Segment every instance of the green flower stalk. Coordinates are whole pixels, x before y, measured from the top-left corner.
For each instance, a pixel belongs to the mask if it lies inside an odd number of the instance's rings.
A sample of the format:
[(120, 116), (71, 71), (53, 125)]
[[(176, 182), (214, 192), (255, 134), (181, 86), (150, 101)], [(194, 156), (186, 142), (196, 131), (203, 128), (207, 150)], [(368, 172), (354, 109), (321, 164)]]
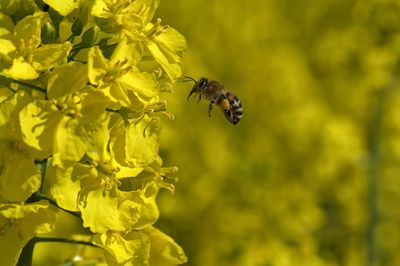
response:
[(163, 188), (173, 191), (173, 183), (176, 167), (164, 167), (158, 154), (161, 117), (174, 118), (166, 110), (166, 102), (159, 98), (163, 88), (169, 87), (182, 76), (182, 58), (186, 45), (185, 38), (174, 29), (161, 24), (160, 18), (152, 22), (155, 11), (159, 4), (159, 0), (96, 0), (66, 1), (48, 0), (10, 0), (0, 6), (0, 220), (0, 247), (6, 256), (0, 256), (0, 265), (13, 265), (20, 261), (33, 261), (26, 257), (34, 246), (26, 244), (41, 234), (50, 232), (57, 223), (57, 208), (80, 218), (83, 226), (91, 231), (89, 244), (97, 246), (104, 254), (105, 262), (109, 265), (176, 265), (186, 262), (186, 256), (180, 247), (169, 237), (152, 226), (160, 216), (155, 200), (159, 190)]

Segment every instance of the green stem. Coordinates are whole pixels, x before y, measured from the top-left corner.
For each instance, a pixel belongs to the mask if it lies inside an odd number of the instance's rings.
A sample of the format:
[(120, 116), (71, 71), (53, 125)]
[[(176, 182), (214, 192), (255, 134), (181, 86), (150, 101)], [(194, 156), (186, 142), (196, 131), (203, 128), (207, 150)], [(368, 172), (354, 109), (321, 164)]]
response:
[(33, 254), (35, 242), (35, 238), (32, 238), (25, 246), (22, 250), (19, 259), (17, 263), (17, 266), (31, 266), (32, 264)]
[(41, 197), (41, 198), (46, 200), (49, 201), (50, 204), (64, 211), (81, 220), (82, 219), (81, 215), (77, 212), (75, 212), (65, 209), (61, 207), (54, 201), (41, 194), (38, 196)]
[(36, 237), (35, 239), (36, 239), (35, 243), (44, 242), (55, 242), (71, 244), (77, 244), (90, 246), (95, 247), (99, 247), (90, 242), (85, 241), (77, 240), (62, 238), (41, 237)]
[(46, 172), (47, 168), (48, 159), (44, 159), (43, 161), (36, 161), (36, 163), (40, 165), (41, 175), (41, 183), (39, 191), (31, 196), (27, 201), (28, 202), (36, 202), (42, 200), (46, 200), (52, 205), (66, 212), (79, 219), (82, 219), (79, 213), (68, 210), (65, 209), (59, 206), (56, 202), (51, 199), (47, 197), (42, 193), (44, 182)]
[(13, 84), (14, 83), (28, 87), (43, 93), (46, 94), (46, 89), (44, 89), (38, 86), (31, 84), (27, 83), (17, 80), (13, 80)]
[(78, 54), (80, 50), (77, 50), (73, 51), (72, 53), (72, 50), (69, 56), (68, 57), (68, 62), (72, 61), (77, 54)]
[(51, 243), (54, 242), (72, 244), (87, 245), (85, 246), (97, 247), (99, 247), (90, 242), (85, 241), (77, 240), (62, 238), (40, 237), (33, 237), (25, 246), (22, 251), (16, 266), (32, 266), (34, 248), (36, 243), (45, 242)]
[(66, 41), (70, 41), (69, 42), (73, 43), (74, 39), (75, 39), (75, 35), (73, 34), (71, 34), (67, 39)]
[(367, 175), (368, 185), (368, 195), (369, 223), (367, 226), (366, 236), (367, 246), (367, 259), (366, 266), (373, 266), (377, 265), (378, 259), (378, 245), (376, 237), (376, 228), (378, 224), (379, 214), (378, 210), (379, 188), (379, 168), (380, 146), (380, 131), (382, 122), (383, 112), (384, 96), (385, 90), (383, 89), (378, 92), (372, 116), (371, 126), (369, 132), (369, 170)]
[(41, 174), (41, 182), (39, 190), (40, 193), (42, 193), (44, 183), (45, 175), (46, 174), (48, 158), (47, 158), (42, 161), (38, 161), (37, 164), (39, 164), (41, 169), (40, 168)]
[(109, 112), (119, 113), (121, 111), (119, 110), (114, 110), (109, 108), (105, 108), (106, 111)]
[(79, 213), (80, 212), (74, 212), (63, 208), (59, 206), (56, 202), (51, 199), (47, 197), (43, 194), (39, 192), (38, 192), (34, 194), (26, 201), (26, 203), (30, 203), (35, 202), (42, 200), (47, 200), (49, 203), (57, 208), (62, 210), (81, 220), (82, 219)]

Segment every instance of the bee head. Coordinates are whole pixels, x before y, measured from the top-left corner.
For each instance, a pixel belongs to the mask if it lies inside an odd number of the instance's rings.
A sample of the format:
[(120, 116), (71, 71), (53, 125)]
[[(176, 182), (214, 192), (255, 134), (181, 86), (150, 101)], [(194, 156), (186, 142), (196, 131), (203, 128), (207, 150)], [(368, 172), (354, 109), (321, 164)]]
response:
[(193, 78), (188, 76), (185, 76), (185, 80), (182, 81), (185, 82), (192, 81), (196, 84), (194, 84), (190, 93), (187, 98), (189, 101), (190, 96), (194, 93), (198, 93), (207, 89), (208, 83), (208, 79), (203, 77), (201, 78), (197, 81)]
[(199, 91), (203, 90), (206, 90), (207, 88), (208, 83), (208, 79), (203, 77), (198, 80), (200, 81), (197, 81), (193, 88), (197, 86)]

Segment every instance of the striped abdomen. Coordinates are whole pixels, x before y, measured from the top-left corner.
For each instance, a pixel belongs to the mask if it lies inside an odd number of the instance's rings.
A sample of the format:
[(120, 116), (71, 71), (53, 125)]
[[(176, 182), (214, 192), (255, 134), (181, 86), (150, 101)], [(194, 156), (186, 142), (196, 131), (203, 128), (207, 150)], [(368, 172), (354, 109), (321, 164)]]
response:
[(227, 92), (225, 95), (226, 99), (229, 103), (229, 108), (224, 108), (224, 112), (225, 116), (228, 120), (229, 121), (235, 125), (236, 124), (240, 121), (243, 115), (243, 110), (241, 102), (238, 98), (237, 96), (230, 92)]

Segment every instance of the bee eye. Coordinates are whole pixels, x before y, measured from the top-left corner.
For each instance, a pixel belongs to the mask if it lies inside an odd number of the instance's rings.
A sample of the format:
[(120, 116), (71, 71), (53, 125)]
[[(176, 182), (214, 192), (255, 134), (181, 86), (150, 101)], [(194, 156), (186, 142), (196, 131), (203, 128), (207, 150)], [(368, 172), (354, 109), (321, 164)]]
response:
[(206, 80), (202, 80), (200, 81), (198, 86), (200, 87), (198, 88), (204, 89), (206, 87), (207, 83), (207, 81)]

